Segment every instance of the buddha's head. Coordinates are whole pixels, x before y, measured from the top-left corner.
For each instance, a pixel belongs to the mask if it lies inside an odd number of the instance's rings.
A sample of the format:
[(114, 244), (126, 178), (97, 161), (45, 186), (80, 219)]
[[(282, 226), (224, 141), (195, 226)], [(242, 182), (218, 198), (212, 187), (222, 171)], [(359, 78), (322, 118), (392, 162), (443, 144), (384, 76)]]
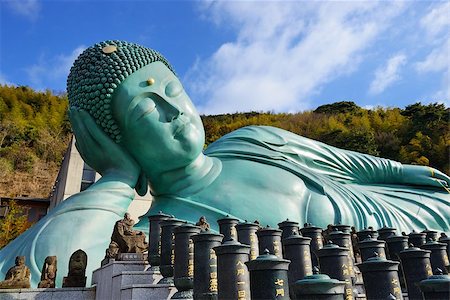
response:
[(131, 43), (120, 41), (107, 41), (96, 44), (85, 50), (78, 58), (71, 69), (67, 84), (70, 109), (84, 109), (94, 118), (97, 124), (109, 137), (128, 151), (144, 169), (146, 164), (150, 161), (162, 162), (181, 166), (194, 159), (201, 153), (204, 142), (204, 130), (199, 116), (171, 66), (165, 58), (156, 51)]

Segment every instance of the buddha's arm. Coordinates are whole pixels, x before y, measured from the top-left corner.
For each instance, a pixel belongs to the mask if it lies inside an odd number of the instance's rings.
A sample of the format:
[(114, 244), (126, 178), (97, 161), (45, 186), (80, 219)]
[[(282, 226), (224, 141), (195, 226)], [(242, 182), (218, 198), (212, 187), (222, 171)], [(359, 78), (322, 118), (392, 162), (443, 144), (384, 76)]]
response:
[(303, 153), (302, 159), (308, 167), (316, 169), (318, 172), (329, 176), (340, 181), (348, 182), (375, 184), (380, 183), (410, 185), (431, 186), (444, 188), (449, 186), (450, 182), (450, 178), (446, 175), (438, 170), (427, 166), (409, 165), (403, 164), (392, 160), (347, 150), (341, 149), (316, 141), (301, 137), (301, 145), (297, 145), (297, 141), (293, 142), (293, 147), (297, 149), (303, 149), (308, 148), (309, 153)]
[(341, 149), (277, 128), (265, 126), (249, 126), (235, 131), (223, 137), (209, 146), (205, 152), (207, 155), (227, 157), (238, 156), (252, 158), (256, 157), (276, 165), (278, 161), (288, 161), (292, 163), (314, 171), (314, 173), (322, 175), (344, 183), (375, 184), (379, 183), (441, 186), (450, 183), (450, 179), (444, 174), (437, 170), (426, 167), (405, 165), (395, 161), (355, 152)]

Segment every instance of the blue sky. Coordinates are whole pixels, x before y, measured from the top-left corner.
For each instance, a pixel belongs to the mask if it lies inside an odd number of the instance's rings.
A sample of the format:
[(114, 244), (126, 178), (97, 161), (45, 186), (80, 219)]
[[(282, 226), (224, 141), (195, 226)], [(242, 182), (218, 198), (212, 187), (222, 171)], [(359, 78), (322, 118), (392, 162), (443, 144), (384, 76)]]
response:
[(240, 1), (154, 1), (0, 0), (0, 83), (30, 86), (42, 90), (64, 91), (66, 79), (71, 65), (79, 53), (88, 46), (107, 39), (122, 39), (158, 50), (171, 62), (200, 113), (210, 114), (252, 111), (294, 112), (315, 108), (320, 105), (337, 101), (353, 101), (363, 107), (386, 106), (402, 107), (420, 101), (424, 103), (441, 102), (450, 105), (449, 69), (450, 65), (450, 1)]

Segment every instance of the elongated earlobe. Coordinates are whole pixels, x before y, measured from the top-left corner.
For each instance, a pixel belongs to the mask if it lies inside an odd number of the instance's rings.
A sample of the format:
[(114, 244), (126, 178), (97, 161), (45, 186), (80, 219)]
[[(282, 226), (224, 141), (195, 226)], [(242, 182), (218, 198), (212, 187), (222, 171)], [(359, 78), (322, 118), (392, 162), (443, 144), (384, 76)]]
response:
[(138, 195), (142, 196), (146, 195), (146, 194), (148, 190), (148, 184), (147, 179), (144, 173), (141, 170), (137, 183), (135, 187), (135, 189), (138, 194)]

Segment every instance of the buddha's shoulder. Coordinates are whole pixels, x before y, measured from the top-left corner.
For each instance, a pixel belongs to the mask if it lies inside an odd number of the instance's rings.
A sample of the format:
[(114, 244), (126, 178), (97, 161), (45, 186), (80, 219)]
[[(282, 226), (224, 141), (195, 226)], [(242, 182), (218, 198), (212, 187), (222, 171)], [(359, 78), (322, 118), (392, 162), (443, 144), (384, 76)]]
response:
[(245, 126), (225, 135), (216, 141), (209, 145), (205, 152), (207, 154), (221, 153), (228, 150), (235, 150), (239, 148), (248, 148), (260, 147), (269, 148), (276, 151), (287, 145), (291, 146), (300, 145), (303, 147), (309, 145), (315, 148), (323, 143), (299, 135), (289, 131), (275, 127), (269, 126)]

